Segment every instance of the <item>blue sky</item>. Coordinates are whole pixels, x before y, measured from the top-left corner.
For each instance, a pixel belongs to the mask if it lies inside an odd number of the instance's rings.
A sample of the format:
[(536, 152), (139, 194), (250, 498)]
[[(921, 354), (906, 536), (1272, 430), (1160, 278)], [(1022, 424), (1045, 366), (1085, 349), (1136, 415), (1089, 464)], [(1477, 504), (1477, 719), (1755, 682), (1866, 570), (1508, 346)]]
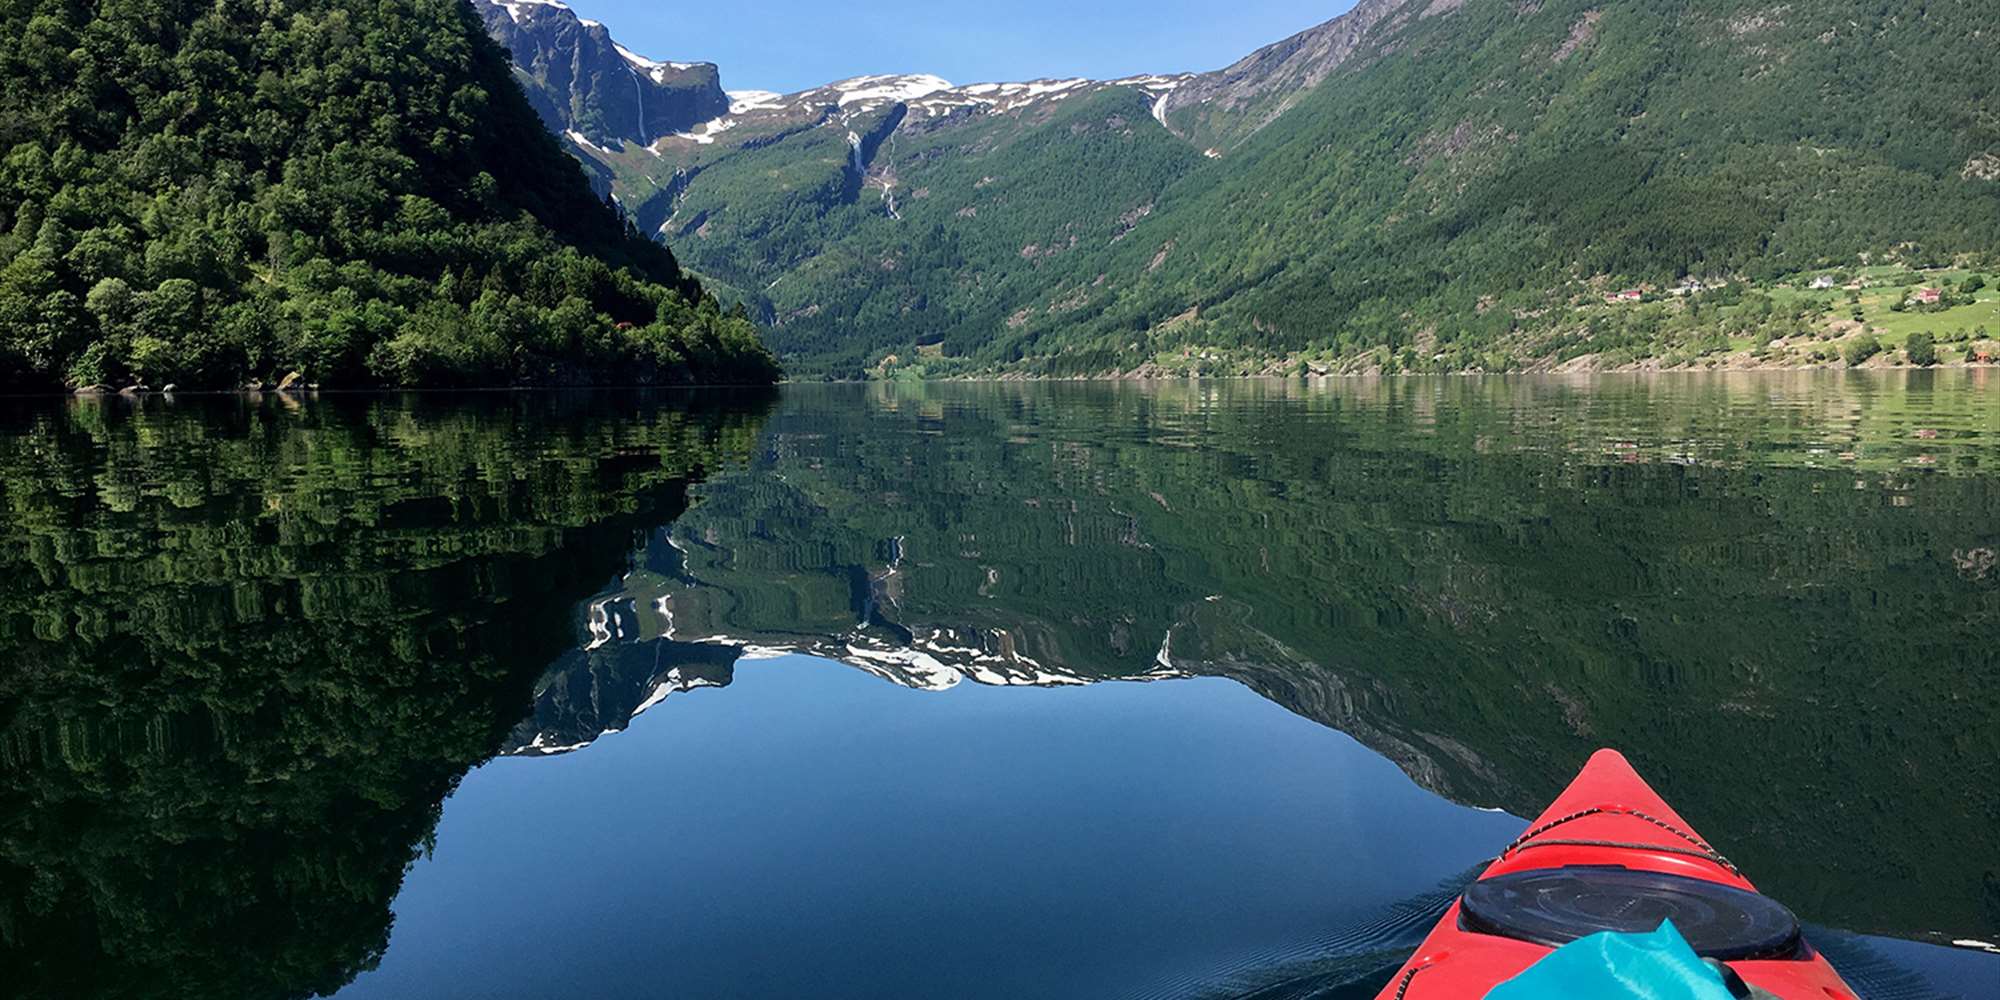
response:
[(1353, 6), (1353, 0), (867, 0), (845, 4), (826, 0), (567, 0), (581, 16), (601, 21), (628, 47), (651, 58), (718, 62), (726, 89), (799, 90), (851, 76), (880, 72), (933, 73), (959, 83), (1074, 76), (1099, 78), (1222, 67), (1260, 47), (1338, 15)]

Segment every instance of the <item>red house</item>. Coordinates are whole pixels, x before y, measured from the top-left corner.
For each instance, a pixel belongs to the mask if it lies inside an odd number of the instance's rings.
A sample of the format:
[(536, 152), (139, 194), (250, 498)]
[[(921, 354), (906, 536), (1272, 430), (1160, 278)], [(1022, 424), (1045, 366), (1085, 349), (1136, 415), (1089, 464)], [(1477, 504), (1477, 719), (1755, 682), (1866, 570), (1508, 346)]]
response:
[(1915, 292), (1912, 297), (1914, 301), (1920, 304), (1934, 305), (1941, 301), (1942, 293), (1940, 289), (1934, 288), (1922, 288)]

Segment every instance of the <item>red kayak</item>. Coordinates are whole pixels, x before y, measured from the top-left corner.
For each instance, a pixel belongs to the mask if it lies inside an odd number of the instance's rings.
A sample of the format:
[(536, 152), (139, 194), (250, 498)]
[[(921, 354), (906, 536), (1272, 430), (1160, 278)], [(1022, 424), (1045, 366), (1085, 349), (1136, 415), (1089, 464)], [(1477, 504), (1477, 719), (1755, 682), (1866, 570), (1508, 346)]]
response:
[(1760, 893), (1741, 873), (1676, 814), (1617, 751), (1597, 752), (1567, 790), (1459, 898), (1377, 1000), (1477, 1000), (1499, 984), (1520, 975), (1562, 945), (1605, 931), (1639, 934), (1653, 932), (1670, 918), (1699, 956), (1720, 970), (1732, 992), (1753, 997), (1752, 987), (1785, 1000), (1857, 1000), (1829, 963), (1806, 943), (1791, 911)]

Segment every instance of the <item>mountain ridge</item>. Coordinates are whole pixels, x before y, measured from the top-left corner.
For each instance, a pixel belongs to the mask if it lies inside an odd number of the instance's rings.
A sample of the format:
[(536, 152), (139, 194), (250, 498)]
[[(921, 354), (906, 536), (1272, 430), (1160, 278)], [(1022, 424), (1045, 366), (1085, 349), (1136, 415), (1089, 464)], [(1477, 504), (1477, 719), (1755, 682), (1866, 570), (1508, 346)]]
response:
[[(1302, 94), (1320, 85), (1358, 51), (1372, 27), (1404, 5), (1404, 0), (1362, 0), (1344, 14), (1258, 50), (1222, 69), (1193, 75), (1190, 81), (1165, 99), (1156, 117), (1177, 135), (1219, 153), (1265, 127), (1291, 108)], [(1421, 16), (1447, 14), (1462, 6), (1463, 0), (1433, 0)]]
[(649, 142), (652, 136), (681, 131), (727, 113), (731, 102), (720, 86), (720, 69), (711, 62), (655, 62), (615, 42), (603, 23), (581, 18), (561, 0), (499, 0), (475, 5), (490, 35), (513, 55), (517, 80), (552, 131), (582, 145), (626, 138)]
[[(1851, 0), (1806, 10), (1739, 0), (1540, 0), (1366, 0), (1340, 16), (1208, 73), (955, 87), (933, 76), (862, 77), (786, 96), (760, 92), (686, 131), (631, 144), (578, 149), (643, 228), (668, 243), (723, 295), (748, 303), (773, 345), (803, 373), (837, 376), (1076, 375), (1712, 364), (1722, 360), (1811, 365), (1842, 354), (1845, 341), (1890, 329), (1849, 319), (1839, 297), (1768, 292), (1788, 276), (1894, 263), (1903, 269), (1998, 266), (2000, 111), (1974, 84), (1987, 25), (1958, 9), (1886, 14)], [(1606, 293), (1673, 286), (1686, 301), (1620, 310)], [(1984, 312), (1959, 311), (1964, 339)]]

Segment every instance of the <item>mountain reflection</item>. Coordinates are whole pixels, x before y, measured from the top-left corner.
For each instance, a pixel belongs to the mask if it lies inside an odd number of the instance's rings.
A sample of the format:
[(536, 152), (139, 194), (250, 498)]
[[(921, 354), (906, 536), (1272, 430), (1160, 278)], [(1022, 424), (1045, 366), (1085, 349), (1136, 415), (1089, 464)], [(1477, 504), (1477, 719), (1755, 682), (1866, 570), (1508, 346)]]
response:
[(689, 690), (722, 686), (779, 652), (813, 653), (916, 689), (1230, 677), (1291, 711), (1354, 735), (1427, 787), (1460, 801), (1532, 814), (1595, 746), (1621, 745), (1703, 831), (1807, 918), (1859, 931), (1989, 937), (2000, 927), (2000, 737), (1991, 636), (2000, 612), (1994, 408), (1972, 376), (1559, 382), (1467, 380), (1305, 384), (798, 387), (771, 397), (560, 395), (0, 404), (0, 982), (22, 997), (297, 996), (332, 992), (381, 959), (397, 891), (461, 776), (497, 752), (537, 757), (576, 751)]
[(685, 507), (687, 483), (747, 453), (768, 400), (706, 395), (686, 397), (520, 397), (18, 403), (0, 421), (0, 807), (0, 979), (10, 997), (283, 997), (330, 993), (379, 960), (388, 939), (391, 902), (461, 775), (490, 755), (527, 707), (536, 677), (571, 644), (573, 604), (615, 574), (642, 528), (670, 520)]
[(1491, 380), (1228, 386), (871, 387), (789, 393), (750, 467), (712, 478), (687, 516), (651, 534), (620, 582), (591, 601), (587, 641), (540, 681), (536, 714), (509, 738), (510, 753), (574, 750), (681, 690), (726, 684), (746, 662), (781, 652), (810, 652), (915, 688), (1228, 676), (1294, 712), (1350, 733), (1446, 797), (1532, 816), (1595, 746), (1620, 745), (1696, 825), (1808, 918), (1860, 931), (1989, 935), (2000, 925), (2000, 837), (1995, 833), (2000, 733), (1991, 686), (2000, 575), (1984, 571), (1995, 548), (1994, 414), (1971, 380), (1689, 379), (1578, 384)]

